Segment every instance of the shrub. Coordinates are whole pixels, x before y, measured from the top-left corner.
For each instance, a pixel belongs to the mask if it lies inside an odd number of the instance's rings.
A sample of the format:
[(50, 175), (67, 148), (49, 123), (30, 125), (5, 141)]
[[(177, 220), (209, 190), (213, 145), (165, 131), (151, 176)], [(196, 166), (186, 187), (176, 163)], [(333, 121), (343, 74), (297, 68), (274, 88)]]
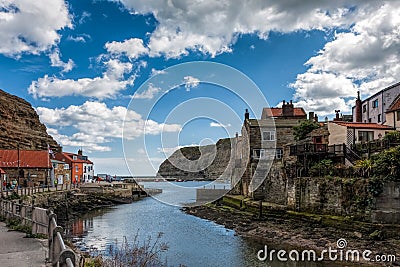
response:
[(161, 242), (162, 233), (159, 233), (154, 241), (150, 236), (142, 243), (138, 240), (138, 233), (134, 238), (133, 242), (129, 243), (125, 236), (120, 244), (116, 241), (112, 244), (108, 246), (107, 255), (103, 256), (103, 266), (107, 267), (122, 266), (127, 266), (125, 267), (134, 266), (167, 266), (166, 259), (164, 262), (161, 255), (168, 250), (167, 244)]
[(305, 120), (300, 123), (300, 125), (296, 126), (293, 127), (294, 132), (294, 136), (296, 140), (302, 140), (306, 138), (309, 133), (310, 133), (314, 130), (320, 127), (318, 123), (312, 120)]

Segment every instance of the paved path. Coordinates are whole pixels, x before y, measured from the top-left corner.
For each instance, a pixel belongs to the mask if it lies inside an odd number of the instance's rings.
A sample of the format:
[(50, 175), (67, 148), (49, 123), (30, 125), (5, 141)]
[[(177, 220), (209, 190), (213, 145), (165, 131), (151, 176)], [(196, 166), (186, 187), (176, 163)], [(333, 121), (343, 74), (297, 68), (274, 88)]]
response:
[(8, 231), (9, 229), (4, 225), (6, 224), (0, 221), (0, 267), (37, 267), (46, 266), (45, 260), (47, 253), (47, 247), (46, 249), (47, 240), (40, 240), (33, 238), (25, 238), (26, 234), (21, 232), (13, 231)]

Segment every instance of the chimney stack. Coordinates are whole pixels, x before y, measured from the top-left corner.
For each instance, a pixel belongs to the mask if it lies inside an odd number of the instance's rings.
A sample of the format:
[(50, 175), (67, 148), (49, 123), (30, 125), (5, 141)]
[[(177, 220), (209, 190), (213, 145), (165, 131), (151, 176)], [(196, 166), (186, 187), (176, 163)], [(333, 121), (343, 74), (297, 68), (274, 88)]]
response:
[(335, 110), (336, 115), (334, 121), (341, 121), (340, 114), (339, 116), (340, 110)]
[(314, 116), (314, 112), (309, 112), (309, 120), (314, 120), (315, 119)]
[(247, 108), (245, 111), (245, 120), (248, 120), (249, 118), (249, 113)]
[(78, 155), (82, 156), (83, 154), (82, 149), (79, 149), (78, 151)]
[(285, 100), (284, 102), (283, 100), (282, 111), (282, 115), (288, 117), (294, 116), (294, 106), (291, 99), (290, 102), (286, 104)]
[(358, 90), (357, 95), (355, 110), (355, 117), (354, 119), (353, 117), (353, 122), (355, 118), (355, 123), (356, 122), (362, 122), (362, 103), (360, 97), (360, 90), (359, 92)]

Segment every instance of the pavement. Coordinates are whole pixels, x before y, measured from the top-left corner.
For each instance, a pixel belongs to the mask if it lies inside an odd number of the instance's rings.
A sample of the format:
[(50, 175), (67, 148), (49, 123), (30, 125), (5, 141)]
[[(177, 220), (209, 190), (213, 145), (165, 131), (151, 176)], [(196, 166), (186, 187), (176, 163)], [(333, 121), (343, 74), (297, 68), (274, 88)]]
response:
[(27, 234), (15, 231), (9, 231), (4, 222), (0, 222), (0, 267), (38, 267), (47, 266), (45, 261), (47, 253), (47, 240), (41, 240), (34, 238), (26, 238), (26, 235)]

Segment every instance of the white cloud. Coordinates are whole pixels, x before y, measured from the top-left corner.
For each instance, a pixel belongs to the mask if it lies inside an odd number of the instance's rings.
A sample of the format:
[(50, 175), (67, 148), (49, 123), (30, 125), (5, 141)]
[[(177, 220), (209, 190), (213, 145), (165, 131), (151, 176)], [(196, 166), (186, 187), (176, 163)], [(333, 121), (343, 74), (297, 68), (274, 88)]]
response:
[(133, 97), (135, 99), (153, 99), (155, 95), (161, 91), (161, 88), (157, 87), (150, 83), (148, 86), (148, 88), (142, 92), (138, 93), (138, 92), (135, 93)]
[(363, 96), (368, 96), (397, 81), (400, 74), (400, 31), (400, 1), (387, 1), (359, 16), (359, 20), (346, 32), (336, 33), (333, 40), (325, 44), (324, 48), (315, 56), (309, 59), (306, 63), (309, 67), (306, 72), (297, 76), (297, 80), (291, 85), (296, 90), (295, 98), (304, 104), (309, 104), (306, 108), (320, 110), (327, 114), (332, 114), (335, 109), (341, 109), (341, 111), (350, 111), (350, 106), (353, 106), (357, 90), (360, 90)]
[(69, 35), (67, 38), (67, 40), (75, 42), (80, 42), (85, 43), (92, 38), (91, 37), (89, 34), (78, 34), (80, 35), (73, 36)]
[[(104, 103), (90, 101), (86, 101), (85, 103), (79, 106), (72, 105), (66, 108), (59, 108), (51, 109), (43, 107), (39, 107), (36, 109), (41, 121), (47, 125), (51, 130), (49, 133), (53, 135), (55, 139), (63, 145), (68, 146), (84, 146), (93, 151), (109, 151), (109, 147), (102, 144), (108, 143), (113, 138), (123, 138), (130, 140), (148, 134), (156, 135), (162, 132), (175, 132), (181, 129), (180, 125), (159, 123), (152, 120), (146, 120), (142, 118), (140, 114), (121, 106), (117, 106), (110, 108)], [(60, 134), (55, 127), (73, 127), (77, 132), (69, 136)], [(123, 127), (130, 130), (123, 133)]]
[(186, 90), (186, 91), (190, 91), (191, 88), (195, 88), (196, 87), (200, 84), (200, 80), (199, 79), (192, 76), (185, 76), (184, 78), (184, 82)]
[(103, 145), (100, 145), (93, 140), (88, 139), (90, 140), (82, 140), (82, 138), (79, 138), (79, 134), (75, 134), (71, 136), (64, 135), (59, 133), (57, 129), (52, 128), (48, 128), (47, 131), (56, 141), (64, 146), (79, 147), (83, 149), (85, 151), (90, 153), (93, 152), (106, 152), (111, 151), (111, 147)]
[(60, 97), (74, 95), (80, 96), (93, 97), (101, 99), (114, 97), (117, 93), (125, 89), (129, 85), (133, 85), (135, 77), (135, 75), (130, 76), (128, 79), (124, 79), (124, 75), (132, 71), (133, 65), (128, 62), (124, 63), (112, 58), (110, 61), (105, 62), (106, 70), (101, 77), (89, 78), (81, 78), (76, 80), (70, 79), (61, 79), (54, 77), (50, 77), (46, 74), (44, 77), (32, 82), (27, 91), (35, 98)]
[(153, 69), (152, 67), (150, 76), (153, 76), (161, 74), (165, 74), (168, 72), (164, 70), (158, 70), (154, 68)]
[(210, 122), (210, 127), (220, 127), (224, 128), (231, 127), (231, 124), (226, 124), (226, 125), (219, 123), (214, 122)]
[(221, 1), (208, 0), (202, 1), (191, 1), (181, 0), (167, 1), (145, 0), (119, 0), (123, 5), (134, 14), (152, 14), (158, 22), (157, 28), (151, 34), (147, 46), (150, 56), (158, 56), (162, 55), (168, 58), (174, 58), (186, 55), (191, 51), (196, 51), (213, 56), (222, 53), (231, 51), (231, 46), (241, 34), (255, 34), (264, 39), (268, 37), (269, 31), (276, 31), (286, 33), (302, 30), (323, 29), (348, 26), (354, 23), (356, 17), (364, 13), (364, 8), (370, 8), (380, 4), (369, 1), (356, 0), (350, 5), (346, 0), (328, 1), (305, 1), (298, 2), (291, 0), (283, 0), (279, 1), (271, 0)]
[(0, 53), (9, 56), (19, 57), (22, 53), (33, 54), (38, 54), (49, 49), (57, 44), (60, 38), (58, 31), (67, 27), (72, 27), (71, 21), (71, 17), (68, 11), (67, 4), (62, 0), (45, 0), (41, 1), (21, 0), (2, 0), (0, 4)]
[(75, 65), (72, 59), (69, 59), (68, 62), (63, 62), (60, 58), (60, 53), (58, 48), (56, 49), (54, 49), (54, 50), (49, 56), (51, 62), (51, 66), (55, 67), (59, 67), (62, 68), (62, 72), (68, 72), (72, 70)]
[(83, 11), (81, 16), (79, 20), (79, 24), (82, 24), (86, 22), (88, 18), (89, 19), (91, 17), (91, 13), (87, 12), (88, 11)]
[(141, 56), (144, 55), (148, 54), (149, 50), (143, 44), (143, 40), (136, 38), (132, 38), (121, 42), (117, 42), (115, 41), (106, 43), (105, 46), (108, 52), (113, 55), (124, 55), (131, 59), (136, 59)]

